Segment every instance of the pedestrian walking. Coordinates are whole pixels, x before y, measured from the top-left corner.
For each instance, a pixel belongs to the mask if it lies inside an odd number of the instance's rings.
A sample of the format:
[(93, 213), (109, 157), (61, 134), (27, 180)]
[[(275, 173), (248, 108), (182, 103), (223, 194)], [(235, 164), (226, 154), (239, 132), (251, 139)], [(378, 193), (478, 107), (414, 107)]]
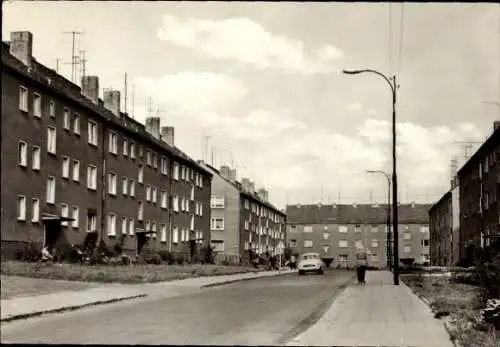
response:
[(366, 278), (365, 280), (366, 272), (367, 268), (365, 264), (362, 263), (358, 265), (356, 269), (357, 273), (357, 277), (359, 285), (360, 284), (366, 284)]

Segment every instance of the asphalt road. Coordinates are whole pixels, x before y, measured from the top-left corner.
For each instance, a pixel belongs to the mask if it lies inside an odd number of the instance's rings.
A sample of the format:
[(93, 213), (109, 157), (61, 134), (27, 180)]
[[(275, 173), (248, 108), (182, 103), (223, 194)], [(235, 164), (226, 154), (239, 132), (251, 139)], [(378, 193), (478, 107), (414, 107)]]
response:
[(1, 343), (94, 344), (180, 344), (280, 345), (284, 344), (316, 322), (355, 274), (342, 270), (328, 270), (323, 276), (317, 275), (299, 276), (295, 274), (238, 282), (216, 287), (206, 288), (180, 296), (161, 298), (143, 299), (34, 318), (2, 324), (1, 329)]

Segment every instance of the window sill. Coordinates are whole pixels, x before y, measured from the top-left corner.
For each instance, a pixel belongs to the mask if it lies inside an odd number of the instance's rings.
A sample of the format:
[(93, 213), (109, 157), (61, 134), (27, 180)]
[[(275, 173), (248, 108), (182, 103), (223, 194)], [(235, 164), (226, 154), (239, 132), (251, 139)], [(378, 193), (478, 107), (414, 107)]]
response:
[(41, 121), (42, 117), (40, 113), (40, 115), (33, 114), (33, 117), (36, 118), (40, 119)]
[(47, 153), (53, 156), (57, 156), (56, 152), (53, 152), (48, 150)]
[(96, 192), (96, 188), (92, 187), (87, 187), (88, 190)]
[(88, 142), (89, 145), (94, 147), (97, 148), (98, 146), (96, 143)]
[(22, 218), (17, 218), (17, 221), (20, 222), (26, 223), (27, 222), (26, 219)]
[(108, 237), (116, 237), (116, 234), (107, 234)]
[(47, 206), (48, 205), (55, 206), (55, 202), (52, 202), (46, 201)]
[(33, 171), (38, 171), (39, 173), (40, 169), (39, 167), (37, 168), (32, 168)]
[(28, 114), (28, 110), (26, 109), (24, 109), (20, 107), (19, 110), (23, 113)]

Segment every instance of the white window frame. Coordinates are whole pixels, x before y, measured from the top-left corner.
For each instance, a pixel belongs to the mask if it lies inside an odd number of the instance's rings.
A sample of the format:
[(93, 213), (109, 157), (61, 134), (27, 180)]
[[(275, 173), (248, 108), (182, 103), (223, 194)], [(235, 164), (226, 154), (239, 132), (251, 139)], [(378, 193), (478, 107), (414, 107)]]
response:
[(313, 246), (313, 241), (311, 240), (304, 240), (304, 248), (312, 248)]
[(138, 201), (138, 217), (137, 219), (138, 221), (142, 221), (144, 217), (144, 202), (142, 201)]
[(131, 235), (135, 235), (135, 222), (134, 218), (130, 217), (129, 216), (128, 223), (129, 221), (128, 228), (128, 234)]
[(116, 236), (116, 214), (112, 213), (109, 213), (107, 216), (107, 223), (106, 227), (107, 235), (110, 236)]
[(371, 246), (373, 248), (377, 248), (379, 247), (379, 243), (377, 239), (372, 239)]
[(339, 240), (338, 243), (338, 247), (341, 248), (348, 248), (348, 240)]
[(152, 154), (153, 168), (156, 169), (158, 168), (157, 158), (157, 154), (155, 153)]
[(62, 164), (62, 170), (61, 177), (67, 179), (69, 179), (70, 165), (70, 158), (71, 157), (63, 155), (65, 156), (62, 156), (62, 161), (61, 166)]
[(42, 117), (42, 97), (40, 93), (34, 92), (33, 95), (33, 116), (41, 119)]
[(193, 201), (195, 200), (195, 189), (194, 184), (192, 187), (191, 185), (190, 200)]
[(76, 159), (73, 159), (72, 172), (72, 178), (74, 182), (79, 182), (80, 180), (80, 161)]
[(211, 208), (225, 208), (225, 197), (223, 196), (218, 196), (212, 195), (211, 198)]
[(324, 240), (328, 240), (330, 236), (330, 233), (328, 232), (323, 232), (323, 238)]
[(175, 162), (173, 164), (173, 179), (175, 180), (179, 180), (179, 163)]
[(127, 157), (128, 155), (128, 142), (127, 138), (123, 138), (123, 152), (122, 150), (123, 156)]
[(92, 190), (96, 190), (97, 188), (97, 167), (93, 165), (88, 165), (87, 170), (87, 188)]
[(129, 196), (131, 197), (135, 197), (135, 180), (133, 179), (129, 179)]
[(109, 153), (117, 155), (118, 151), (118, 135), (116, 132), (110, 131), (108, 135), (108, 149)]
[(150, 150), (147, 150), (146, 153), (146, 162), (147, 166), (151, 166), (152, 165), (152, 161), (151, 154)]
[[(56, 180), (54, 176), (49, 176), (47, 177), (46, 186), (46, 203), (49, 204), (55, 204), (56, 186)], [(49, 182), (51, 183), (49, 187)], [(50, 195), (48, 194), (51, 193)]]
[(406, 231), (404, 232), (403, 233), (403, 240), (411, 240), (412, 238), (411, 232), (407, 231)]
[(313, 227), (311, 226), (304, 226), (304, 233), (312, 233), (313, 231)]
[(73, 133), (77, 135), (80, 135), (81, 130), (80, 125), (80, 115), (76, 113), (74, 113), (73, 122)]
[(26, 221), (26, 197), (23, 195), (18, 195), (17, 198), (17, 220), (20, 221)]
[(126, 196), (127, 194), (128, 196), (128, 178), (125, 176), (123, 176), (122, 179), (122, 195)]
[(130, 143), (130, 158), (135, 159), (135, 144), (132, 140)]
[(152, 186), (152, 201), (155, 205), (157, 202), (157, 188), (154, 186)]
[[(69, 205), (65, 203), (61, 203), (61, 213), (60, 211), (61, 217), (65, 217), (68, 218), (69, 216)], [(68, 223), (67, 221), (63, 221), (62, 223), (61, 221), (61, 225), (66, 227), (67, 225), (68, 227)]]
[(32, 152), (32, 169), (38, 171), (40, 170), (41, 164), (41, 147), (37, 145), (33, 145)]
[(167, 242), (167, 225), (164, 223), (163, 223), (160, 225), (161, 237), (160, 241), (163, 242)]
[(403, 249), (404, 253), (411, 253), (411, 246), (404, 246)]
[(90, 145), (97, 146), (98, 144), (98, 140), (97, 123), (91, 120), (88, 120), (88, 142)]
[(77, 206), (72, 206), (71, 210), (72, 218), (74, 219), (72, 222), (72, 228), (76, 228), (75, 229), (79, 228), (79, 207)]
[(140, 163), (138, 170), (138, 176), (137, 180), (139, 184), (143, 184), (144, 180), (144, 166), (141, 164)]
[(338, 232), (341, 233), (348, 233), (348, 226), (344, 225), (340, 225), (338, 228)]
[(179, 196), (177, 195), (173, 195), (172, 200), (172, 207), (174, 212), (179, 212)]
[(32, 223), (36, 223), (40, 222), (40, 199), (38, 198), (32, 198), (32, 217), (31, 221)]
[(172, 230), (172, 243), (173, 243), (177, 244), (179, 241), (179, 231), (178, 226), (174, 226)]
[(195, 230), (195, 216), (193, 215), (191, 215), (190, 222), (190, 230), (193, 231)]
[(109, 172), (108, 175), (108, 194), (112, 195), (116, 195), (117, 191), (117, 174), (113, 172)]
[(147, 184), (149, 185), (146, 185), (146, 191), (145, 193), (146, 197), (146, 201), (150, 202), (151, 200), (151, 185)]
[(52, 99), (49, 103), (49, 115), (51, 118), (55, 118), (56, 114), (55, 103)]
[(19, 86), (19, 109), (24, 112), (28, 112), (28, 90), (27, 88), (23, 86)]
[(128, 233), (128, 218), (126, 216), (122, 216), (121, 230), (121, 234), (123, 235), (127, 235)]
[[(218, 231), (223, 231), (224, 229), (224, 217), (212, 217), (211, 220), (211, 225), (210, 223), (211, 230)], [(222, 221), (222, 227), (218, 227), (216, 226), (217, 220)]]
[(163, 175), (167, 175), (168, 173), (168, 162), (166, 157), (162, 156), (161, 159), (161, 168), (160, 168), (162, 176)]
[(57, 132), (56, 128), (52, 126), (48, 126), (47, 131), (47, 149), (48, 153), (55, 154), (56, 154), (57, 142)]
[(71, 126), (71, 122), (70, 111), (67, 107), (64, 107), (63, 110), (63, 129), (69, 131)]
[(97, 214), (87, 214), (87, 224), (86, 229), (88, 233), (93, 232), (95, 232), (97, 229)]
[(162, 191), (161, 192), (161, 208), (163, 209), (167, 209), (168, 201), (168, 197), (167, 192), (168, 191), (164, 190)]
[(373, 226), (372, 224), (371, 231), (373, 233), (378, 233), (378, 226)]
[(18, 165), (23, 167), (27, 167), (28, 161), (28, 146), (27, 142), (20, 140), (18, 142)]

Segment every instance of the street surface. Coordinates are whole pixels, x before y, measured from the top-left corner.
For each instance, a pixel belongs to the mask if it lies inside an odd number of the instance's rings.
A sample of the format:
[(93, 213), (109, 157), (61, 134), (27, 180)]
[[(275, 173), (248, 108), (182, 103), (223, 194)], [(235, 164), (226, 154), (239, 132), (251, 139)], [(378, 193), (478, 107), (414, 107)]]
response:
[(57, 314), (6, 323), (1, 326), (1, 343), (94, 344), (220, 344), (283, 345), (316, 322), (334, 300), (336, 296), (353, 277), (354, 273), (342, 270), (327, 270), (323, 276), (313, 274), (304, 276), (293, 274), (240, 282), (188, 292), (184, 295), (162, 298), (158, 296), (105, 306), (94, 307), (71, 312)]

